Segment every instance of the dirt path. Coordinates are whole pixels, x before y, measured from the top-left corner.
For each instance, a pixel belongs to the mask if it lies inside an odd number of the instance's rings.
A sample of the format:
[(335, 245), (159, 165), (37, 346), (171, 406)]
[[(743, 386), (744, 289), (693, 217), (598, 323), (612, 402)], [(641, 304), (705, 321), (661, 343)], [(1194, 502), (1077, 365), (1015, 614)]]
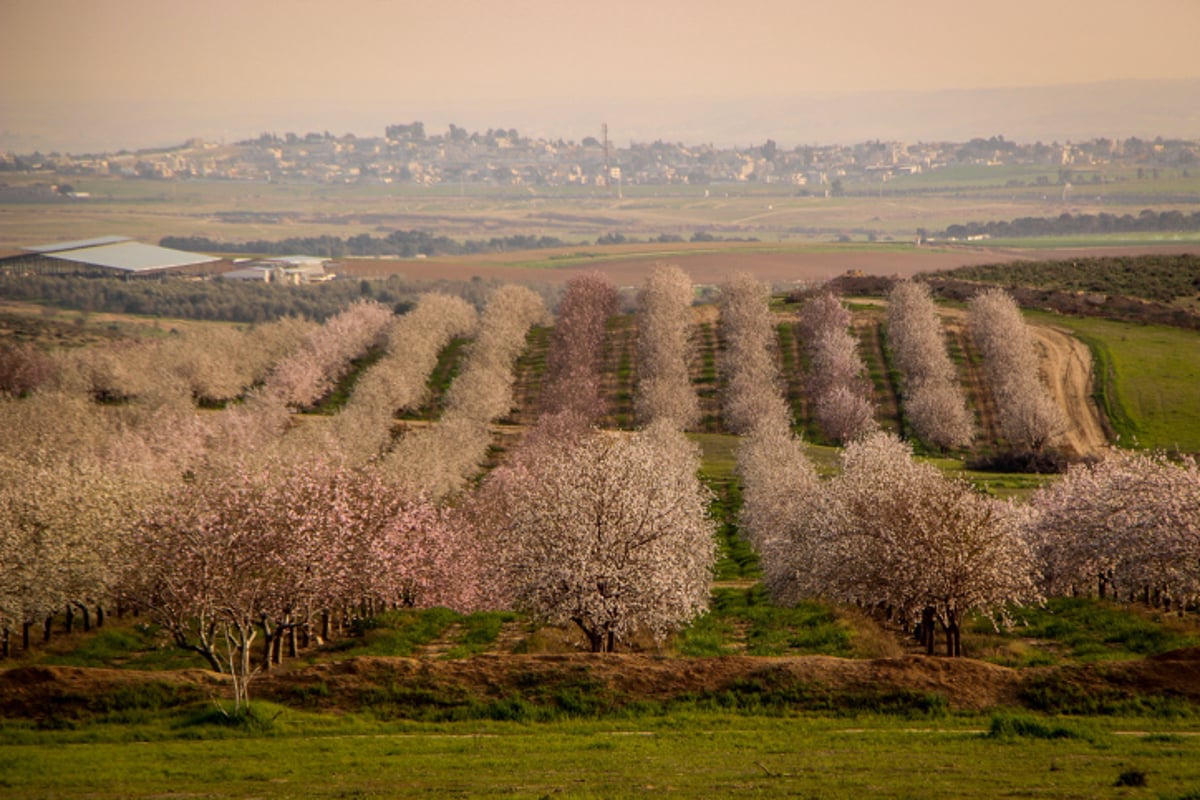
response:
[(1042, 363), (1042, 377), (1059, 407), (1063, 409), (1068, 419), (1068, 429), (1063, 433), (1062, 444), (1080, 456), (1100, 456), (1108, 443), (1100, 414), (1092, 398), (1094, 375), (1092, 356), (1087, 346), (1064, 329), (1040, 325), (1030, 325), (1030, 330), (1036, 340)]
[[(1065, 329), (1048, 325), (1029, 324), (1029, 329), (1039, 353), (1042, 378), (1055, 401), (1067, 417), (1068, 427), (1061, 436), (1061, 446), (1082, 457), (1102, 455), (1109, 444), (1101, 415), (1092, 397), (1094, 386), (1094, 367), (1091, 353), (1087, 346)], [(937, 310), (946, 324), (966, 326), (967, 314), (966, 310), (941, 307)]]

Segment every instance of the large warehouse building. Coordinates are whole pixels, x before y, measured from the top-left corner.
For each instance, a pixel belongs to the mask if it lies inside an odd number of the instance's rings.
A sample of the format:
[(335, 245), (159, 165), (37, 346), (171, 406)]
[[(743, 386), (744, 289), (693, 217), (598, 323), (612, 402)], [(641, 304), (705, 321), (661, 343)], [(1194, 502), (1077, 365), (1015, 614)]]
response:
[(187, 274), (208, 273), (221, 271), (213, 268), (223, 260), (210, 256), (138, 242), (123, 236), (106, 236), (93, 239), (48, 244), (22, 248), (25, 253), (0, 259), (0, 270), (12, 273), (117, 275), (128, 277), (146, 277), (180, 273)]

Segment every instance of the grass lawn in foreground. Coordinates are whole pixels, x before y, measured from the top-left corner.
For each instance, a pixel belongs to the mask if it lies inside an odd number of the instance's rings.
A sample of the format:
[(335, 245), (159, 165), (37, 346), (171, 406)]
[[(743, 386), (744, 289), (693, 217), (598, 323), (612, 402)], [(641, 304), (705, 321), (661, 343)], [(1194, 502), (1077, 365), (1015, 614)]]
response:
[(137, 725), (98, 724), (76, 731), (0, 731), (0, 793), (7, 797), (286, 797), (290, 798), (507, 797), (615, 798), (634, 797), (911, 797), (1180, 798), (1200, 796), (1200, 741), (1195, 724), (1157, 720), (1055, 720), (1034, 715), (955, 716), (927, 719), (877, 717), (831, 718), (734, 715), (718, 711), (537, 723), (474, 722), (436, 725), (388, 725), (357, 717), (308, 719), (300, 713), (264, 705), (260, 710), (266, 730), (248, 732), (167, 722), (168, 740), (136, 741)]

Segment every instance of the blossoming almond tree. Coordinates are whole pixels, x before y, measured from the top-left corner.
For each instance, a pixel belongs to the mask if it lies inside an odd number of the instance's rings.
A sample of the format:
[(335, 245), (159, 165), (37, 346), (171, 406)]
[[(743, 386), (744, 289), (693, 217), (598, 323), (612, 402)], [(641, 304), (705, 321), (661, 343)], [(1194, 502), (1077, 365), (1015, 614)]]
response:
[(487, 490), (502, 497), (491, 507), (498, 532), (497, 553), (514, 603), (553, 624), (574, 624), (586, 636), (592, 652), (610, 652), (640, 630), (661, 639), (706, 610), (715, 555), (714, 527), (707, 513), (708, 493), (697, 480), (698, 453), (693, 445), (663, 422), (631, 436), (591, 433), (573, 447), (541, 450), (537, 459), (495, 472)]
[(638, 298), (638, 384), (635, 399), (635, 414), (641, 425), (659, 419), (669, 419), (676, 428), (684, 430), (694, 426), (700, 419), (699, 401), (690, 381), (689, 365), (692, 355), (691, 341), (693, 286), (686, 274), (676, 266), (654, 265)]
[(1001, 429), (1010, 446), (1036, 452), (1053, 443), (1066, 427), (1065, 417), (1048, 393), (1040, 378), (1038, 358), (1032, 337), (1016, 304), (1008, 294), (1000, 289), (988, 289), (975, 296), (969, 303), (969, 323), (972, 336), (983, 357), (985, 375), (996, 401)]
[(961, 656), (961, 626), (967, 614), (973, 611), (991, 615), (996, 622), (1006, 621), (1007, 606), (1039, 600), (1031, 551), (1001, 504), (981, 494), (964, 482), (945, 478), (936, 467), (913, 460), (907, 446), (890, 434), (877, 433), (849, 445), (843, 453), (843, 473), (830, 484), (831, 501), (839, 507), (840, 524), (830, 527), (813, 569), (823, 594), (839, 600), (893, 609), (903, 620), (922, 619), (926, 642), (932, 653), (931, 623), (936, 619), (945, 631), (947, 655)]
[(586, 420), (589, 427), (604, 417), (604, 404), (601, 392), (601, 378), (607, 319), (617, 311), (617, 293), (609, 279), (600, 272), (581, 274), (570, 280), (558, 309), (547, 360), (547, 367), (541, 398), (540, 415), (564, 414)]
[(770, 288), (747, 273), (737, 273), (722, 286), (720, 298), (721, 330), (724, 346), (721, 359), (721, 370), (724, 380), (722, 411), (727, 427), (735, 433), (747, 433), (761, 425), (771, 427), (790, 426), (791, 414), (781, 393), (779, 376), (774, 354), (775, 341), (774, 322), (769, 306)]
[(1183, 608), (1200, 600), (1200, 468), (1192, 457), (1173, 462), (1163, 455), (1113, 450), (1098, 464), (1072, 466), (1061, 480), (1035, 493), (1027, 523), (1028, 533), (1039, 555), (1046, 591), (1060, 594), (1095, 591), (1102, 596), (1127, 599), (1137, 597), (1149, 602)]
[(365, 600), (412, 605), (460, 601), (465, 608), (475, 602), (477, 581), (482, 569), (474, 530), (422, 500), (406, 500), (371, 471), (352, 470), (316, 457), (306, 464), (239, 465), (222, 475), (204, 475), (150, 508), (132, 540), (139, 559), (126, 576), (126, 592), (183, 646), (202, 654), (214, 669), (230, 672), (234, 679), (235, 708), (249, 701), (248, 683), (258, 669), (268, 666), (276, 650), (264, 646), (261, 660), (252, 659), (252, 646), (260, 634), (273, 643), (286, 632), (310, 621), (313, 615)]
[(847, 330), (851, 319), (849, 313), (831, 292), (822, 292), (806, 301), (801, 309), (798, 324), (809, 359), (808, 388), (812, 401), (813, 414), (825, 436), (834, 441), (844, 443), (876, 429), (874, 405), (869, 398), (869, 384), (864, 377), (866, 368), (857, 350), (857, 341)]
[(541, 297), (525, 287), (503, 286), (493, 293), (481, 318), (477, 337), (470, 346), (461, 370), (447, 393), (445, 412), (434, 426), (408, 433), (382, 461), (383, 468), (411, 494), (424, 494), (439, 500), (457, 492), (478, 473), (492, 441), (491, 422), (507, 414), (513, 405), (514, 364), (526, 345), (526, 335), (532, 325), (545, 321), (546, 313)]
[(388, 327), (383, 355), (359, 378), (346, 405), (323, 426), (300, 426), (288, 431), (286, 447), (294, 453), (293, 458), (303, 458), (306, 452), (341, 452), (352, 464), (363, 464), (386, 453), (392, 446), (392, 428), (396, 412), (419, 406), (428, 394), (427, 381), (436, 366), (439, 354), (455, 338), (470, 335), (475, 329), (478, 320), (475, 310), (460, 298), (432, 292), (421, 295), (413, 309), (392, 321)]
[(947, 353), (935, 306), (926, 285), (906, 280), (897, 283), (889, 294), (888, 319), (888, 339), (895, 361), (903, 381), (903, 399), (905, 415), (916, 437), (943, 449), (968, 445), (973, 435), (973, 424), (962, 393), (955, 380), (954, 367)]

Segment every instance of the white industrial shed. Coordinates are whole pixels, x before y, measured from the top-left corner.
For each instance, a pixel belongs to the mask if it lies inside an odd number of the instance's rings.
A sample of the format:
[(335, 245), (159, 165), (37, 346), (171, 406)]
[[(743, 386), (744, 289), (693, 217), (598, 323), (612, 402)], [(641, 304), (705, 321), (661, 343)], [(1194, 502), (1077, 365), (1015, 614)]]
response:
[(217, 263), (222, 260), (211, 256), (142, 243), (123, 236), (107, 236), (94, 239), (40, 245), (23, 248), (26, 253), (4, 259), (0, 263), (7, 271), (25, 271), (45, 274), (87, 272), (131, 276), (146, 276), (175, 271), (195, 271), (195, 268)]

